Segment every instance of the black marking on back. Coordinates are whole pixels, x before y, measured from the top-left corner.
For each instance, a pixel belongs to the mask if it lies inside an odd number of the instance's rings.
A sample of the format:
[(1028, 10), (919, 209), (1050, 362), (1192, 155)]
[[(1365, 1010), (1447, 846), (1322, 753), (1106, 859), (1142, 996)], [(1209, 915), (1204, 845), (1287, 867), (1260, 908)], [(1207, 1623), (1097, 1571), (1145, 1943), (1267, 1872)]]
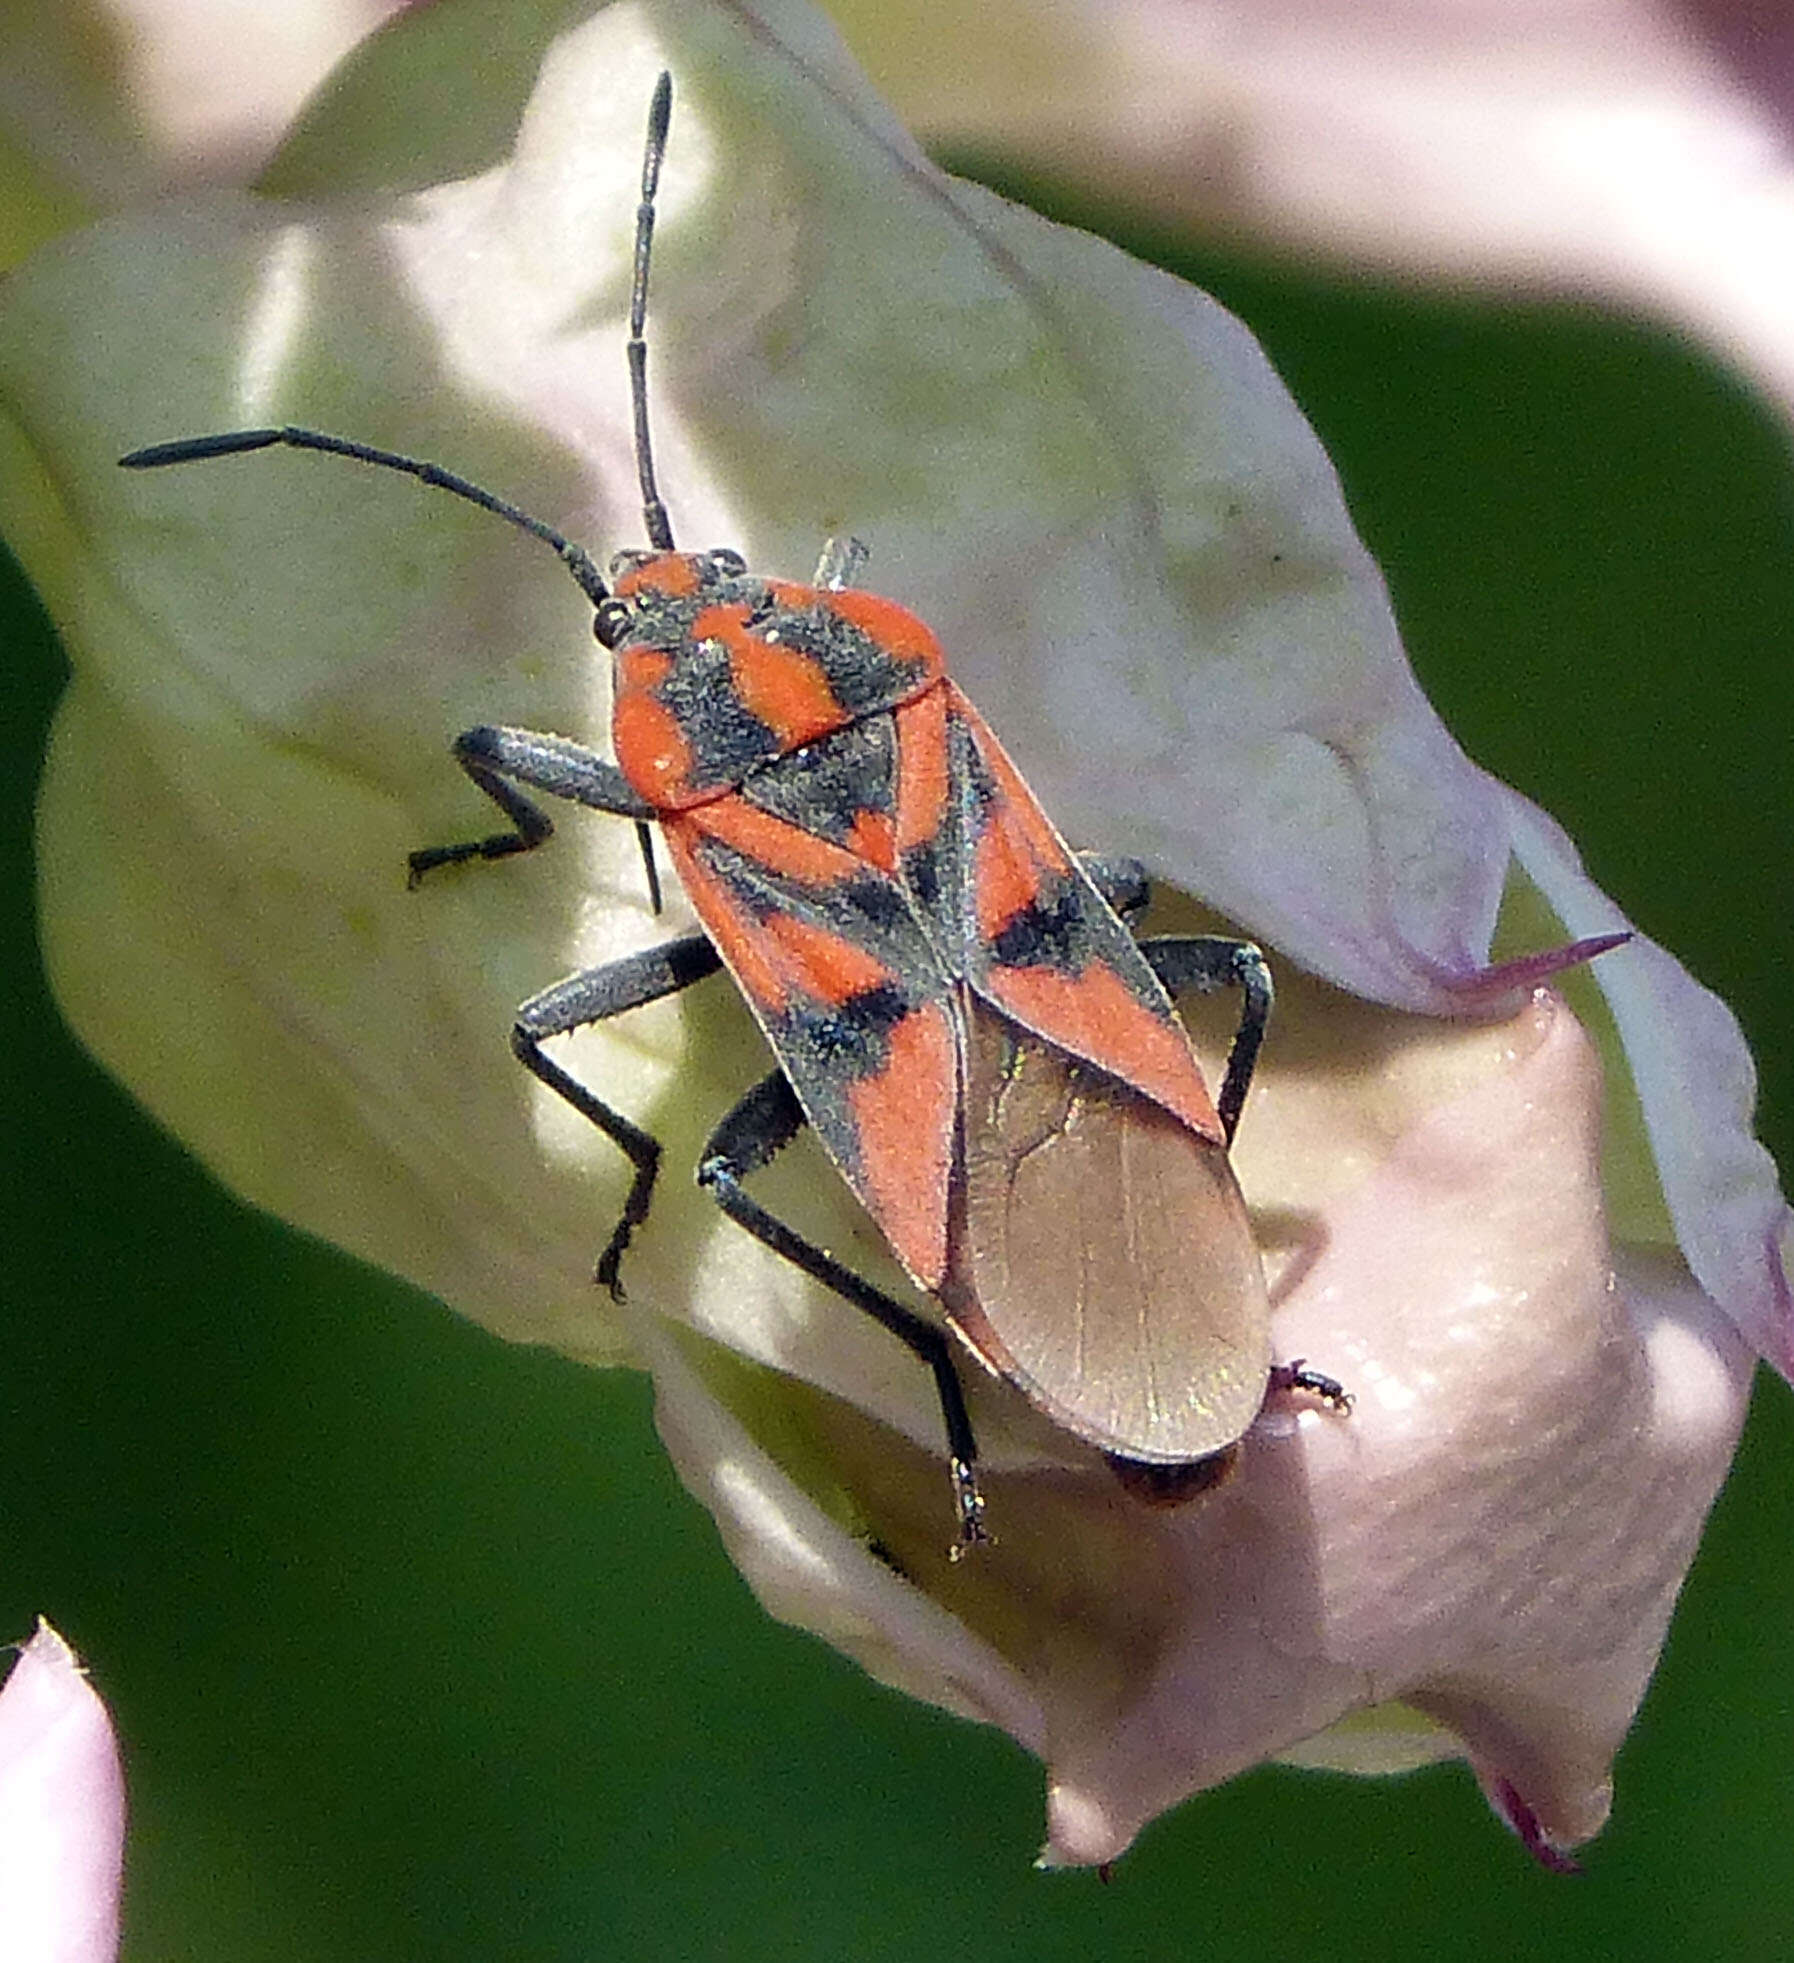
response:
[(919, 1005), (903, 987), (894, 984), (865, 990), (839, 1005), (804, 1004), (789, 1010), (777, 1019), (779, 1059), (794, 1079), (812, 1084), (816, 1072), (855, 1079), (879, 1075), (889, 1062), (889, 1036)]
[(997, 965), (1051, 968), (1067, 974), (1081, 974), (1098, 951), (1098, 937), (1091, 932), (1089, 896), (1072, 878), (1062, 877), (1052, 882), (1050, 898), (1040, 897), (1015, 916), (993, 938), (990, 949)]
[(884, 714), (863, 718), (752, 773), (741, 785), (741, 795), (747, 801), (812, 834), (839, 845), (847, 845), (859, 814), (895, 815), (896, 732), (892, 716)]
[(729, 652), (719, 641), (698, 641), (677, 651), (672, 669), (655, 692), (673, 713), (691, 749), (693, 788), (724, 787), (738, 782), (778, 749), (774, 731), (745, 707), (735, 689)]
[(789, 1081), (824, 1146), (851, 1186), (863, 1178), (864, 1162), (849, 1092), (855, 1083), (879, 1077), (890, 1067), (892, 1034), (918, 1007), (906, 989), (895, 985), (871, 988), (836, 1006), (798, 1000), (766, 1023)]
[(903, 853), (901, 860), (901, 876), (911, 891), (918, 905), (928, 917), (933, 918), (939, 907), (941, 895), (941, 856), (938, 838), (932, 837)]
[(825, 930), (881, 959), (925, 946), (927, 941), (900, 885), (872, 867), (819, 887), (798, 881), (767, 867), (763, 862), (713, 837), (700, 837), (692, 848), (702, 864), (758, 922), (783, 914)]

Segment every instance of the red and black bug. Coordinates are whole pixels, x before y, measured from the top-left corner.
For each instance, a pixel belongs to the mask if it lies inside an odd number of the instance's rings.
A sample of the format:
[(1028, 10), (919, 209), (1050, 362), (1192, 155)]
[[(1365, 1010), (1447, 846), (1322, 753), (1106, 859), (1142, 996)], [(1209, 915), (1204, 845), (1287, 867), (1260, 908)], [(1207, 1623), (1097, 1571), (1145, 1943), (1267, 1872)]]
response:
[[(898, 1336), (932, 1370), (946, 1424), (962, 1548), (986, 1538), (973, 1435), (951, 1346), (938, 1323), (859, 1276), (762, 1207), (744, 1183), (809, 1124), (906, 1269), (979, 1359), (1066, 1430), (1106, 1452), (1135, 1490), (1166, 1498), (1205, 1484), (1222, 1468), (1273, 1387), (1299, 1387), (1347, 1408), (1332, 1379), (1271, 1360), (1267, 1291), (1229, 1153), (1273, 998), (1263, 956), (1247, 942), (1188, 936), (1136, 942), (1124, 921), (1147, 897), (1138, 866), (1081, 861), (1069, 852), (978, 712), (948, 677), (936, 637), (902, 606), (851, 586), (865, 548), (829, 542), (812, 585), (752, 575), (736, 552), (678, 552), (656, 484), (647, 413), (645, 314), (656, 189), (670, 118), (671, 78), (661, 77), (649, 114), (627, 348), (647, 548), (617, 554), (606, 578), (584, 550), (515, 506), (432, 464), (298, 427), (259, 429), (160, 444), (121, 459), (137, 469), (289, 445), (399, 470), (477, 504), (552, 545), (595, 608), (594, 635), (614, 655), (613, 761), (560, 736), (482, 725), (456, 738), (453, 755), (509, 822), (497, 835), (413, 853), (410, 882), (451, 864), (533, 850), (553, 829), (531, 792), (636, 820), (658, 909), (649, 822), (658, 827), (705, 931), (566, 978), (521, 1005), (511, 1039), (521, 1062), (628, 1154), (635, 1176), (596, 1273), (619, 1296), (621, 1257), (648, 1213), (661, 1153), (657, 1141), (546, 1055), (546, 1041), (669, 995), (727, 966), (762, 1026), (778, 1064), (718, 1125), (697, 1177), (741, 1226)], [(1168, 992), (1238, 986), (1245, 1002), (1218, 1099), (1212, 1100)]]

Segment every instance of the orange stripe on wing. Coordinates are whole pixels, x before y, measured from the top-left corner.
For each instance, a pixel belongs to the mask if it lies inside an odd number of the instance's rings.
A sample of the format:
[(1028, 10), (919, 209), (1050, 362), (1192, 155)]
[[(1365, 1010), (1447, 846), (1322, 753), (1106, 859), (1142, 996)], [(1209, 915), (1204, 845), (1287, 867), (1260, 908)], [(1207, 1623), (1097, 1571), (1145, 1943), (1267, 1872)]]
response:
[(1057, 1046), (1097, 1065), (1173, 1113), (1194, 1131), (1220, 1144), (1225, 1136), (1207, 1086), (1180, 1024), (1144, 1006), (1113, 969), (1096, 964), (1077, 977), (1044, 967), (992, 966), (981, 982), (980, 991), (1013, 1018)]
[(957, 1045), (949, 1015), (943, 1004), (930, 1002), (911, 1013), (890, 1032), (888, 1062), (879, 1074), (854, 1080), (846, 1096), (855, 1126), (861, 1176), (855, 1186), (905, 1268), (925, 1289), (937, 1289), (946, 1267), (948, 1205), (959, 1082)]
[(704, 821), (716, 807), (711, 805), (694, 814), (671, 814), (660, 819), (661, 834), (679, 879), (705, 929), (750, 1004), (769, 1018), (782, 1014), (790, 1002), (787, 983), (773, 948), (758, 931), (756, 923), (740, 906), (724, 882), (704, 866), (695, 848), (708, 828)]
[(980, 931), (986, 939), (994, 939), (1018, 915), (1040, 898), (1047, 873), (1066, 874), (1071, 868), (1071, 856), (1027, 784), (977, 710), (952, 684), (947, 684), (951, 708), (970, 732), (993, 782), (993, 793), (981, 814), (973, 868), (974, 893)]
[(801, 996), (827, 1007), (838, 1007), (869, 989), (899, 985), (900, 979), (884, 961), (825, 927), (782, 911), (748, 914), (723, 880), (703, 864), (702, 841), (725, 843), (776, 875), (806, 880), (819, 889), (849, 876), (864, 877), (866, 864), (848, 852), (752, 807), (735, 794), (662, 820), (662, 828), (683, 883), (706, 928), (748, 995), (775, 1014)]
[(825, 840), (732, 794), (693, 811), (690, 822), (712, 836), (762, 864), (777, 875), (818, 889), (862, 874), (865, 863), (850, 850)]
[(980, 933), (987, 942), (992, 940), (1041, 896), (1043, 866), (1019, 827), (1007, 821), (1008, 813), (1001, 808), (987, 811), (973, 854), (973, 887)]
[(876, 988), (900, 985), (900, 980), (883, 961), (827, 929), (785, 913), (774, 912), (759, 923), (761, 933), (778, 952), (779, 965), (794, 986), (825, 1006), (840, 1007), (857, 995)]
[(894, 716), (898, 746), (896, 850), (901, 854), (934, 838), (944, 822), (949, 792), (949, 757), (947, 745), (947, 688), (936, 687), (896, 709)]
[(863, 808), (855, 812), (847, 848), (871, 865), (888, 874), (895, 874), (897, 867), (895, 822), (889, 813)]

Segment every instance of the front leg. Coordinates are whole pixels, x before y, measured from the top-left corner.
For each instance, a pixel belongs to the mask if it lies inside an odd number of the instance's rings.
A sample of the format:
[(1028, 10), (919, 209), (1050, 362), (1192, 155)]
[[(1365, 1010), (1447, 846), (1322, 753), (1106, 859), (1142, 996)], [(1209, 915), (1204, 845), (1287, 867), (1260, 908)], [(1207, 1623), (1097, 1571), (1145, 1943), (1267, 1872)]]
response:
[(706, 936), (693, 935), (569, 976), (528, 1000), (518, 1009), (512, 1035), (512, 1051), (534, 1076), (568, 1102), (616, 1144), (632, 1161), (634, 1176), (622, 1213), (598, 1262), (595, 1277), (619, 1301), (625, 1298), (619, 1275), (620, 1260), (635, 1230), (647, 1218), (662, 1150), (659, 1141), (594, 1094), (542, 1051), (541, 1042), (670, 995), (718, 971), (722, 962)]
[(518, 785), (636, 822), (654, 911), (661, 911), (661, 893), (647, 825), (657, 811), (629, 785), (619, 767), (588, 747), (555, 735), (505, 727), (479, 726), (457, 737), (450, 752), (471, 781), (501, 809), (512, 829), (474, 840), (418, 850), (409, 855), (408, 884), (414, 889), (426, 873), (443, 866), (475, 860), (496, 860), (534, 849), (554, 833), (551, 820)]

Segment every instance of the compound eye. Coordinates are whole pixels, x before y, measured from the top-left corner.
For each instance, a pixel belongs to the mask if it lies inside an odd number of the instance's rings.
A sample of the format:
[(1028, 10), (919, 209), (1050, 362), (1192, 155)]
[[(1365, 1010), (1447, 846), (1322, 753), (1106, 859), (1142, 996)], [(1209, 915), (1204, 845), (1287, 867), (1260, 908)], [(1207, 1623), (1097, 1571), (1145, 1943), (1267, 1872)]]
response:
[(593, 629), (596, 640), (607, 649), (615, 649), (633, 620), (633, 609), (625, 602), (612, 597), (600, 602), (595, 610)]
[(742, 576), (747, 571), (747, 564), (743, 555), (732, 548), (713, 548), (706, 556), (717, 573), (726, 577)]

